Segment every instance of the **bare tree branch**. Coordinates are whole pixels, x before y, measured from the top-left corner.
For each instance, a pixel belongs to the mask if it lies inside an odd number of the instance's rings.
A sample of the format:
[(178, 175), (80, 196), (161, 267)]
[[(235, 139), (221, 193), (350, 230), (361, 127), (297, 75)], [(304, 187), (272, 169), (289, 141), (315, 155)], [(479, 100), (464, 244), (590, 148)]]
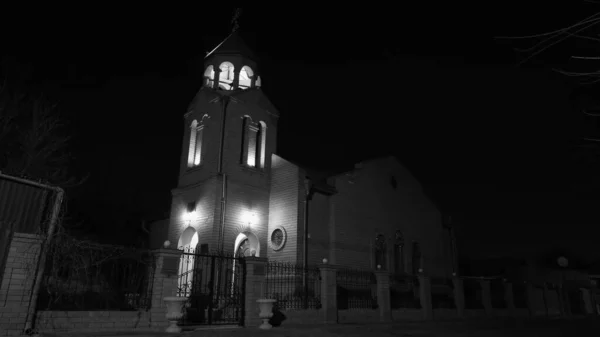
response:
[(68, 150), (71, 137), (65, 134), (66, 130), (66, 125), (58, 110), (58, 104), (50, 101), (42, 95), (25, 94), (19, 91), (11, 93), (5, 81), (0, 91), (0, 157), (0, 170), (19, 176), (25, 176), (39, 180), (46, 181), (64, 188), (76, 186), (84, 182), (88, 177), (80, 178), (71, 175), (68, 169), (71, 163), (71, 156)]
[[(541, 39), (540, 41), (534, 42), (532, 46), (521, 49), (514, 49), (517, 51), (526, 53), (528, 55), (516, 64), (520, 66), (553, 47), (571, 38), (597, 43), (600, 42), (600, 35), (596, 32), (590, 32), (590, 29), (597, 26), (600, 22), (600, 10), (585, 18), (565, 27), (547, 32), (535, 34), (518, 36), (503, 36), (497, 37), (498, 39), (523, 40), (534, 40)], [(565, 76), (577, 78), (582, 85), (591, 85), (600, 82), (600, 66), (590, 62), (600, 60), (600, 56), (588, 56), (572, 55), (571, 60), (585, 61), (583, 66), (590, 70), (576, 71), (561, 69), (555, 69), (553, 70)], [(600, 117), (600, 106), (598, 101), (593, 106), (590, 100), (587, 101), (588, 106), (581, 106), (580, 103), (578, 108), (584, 115), (594, 117)], [(581, 137), (586, 141), (595, 143), (600, 142), (600, 138), (590, 137)], [(594, 0), (587, 0), (586, 3), (591, 4), (600, 4), (600, 1)]]

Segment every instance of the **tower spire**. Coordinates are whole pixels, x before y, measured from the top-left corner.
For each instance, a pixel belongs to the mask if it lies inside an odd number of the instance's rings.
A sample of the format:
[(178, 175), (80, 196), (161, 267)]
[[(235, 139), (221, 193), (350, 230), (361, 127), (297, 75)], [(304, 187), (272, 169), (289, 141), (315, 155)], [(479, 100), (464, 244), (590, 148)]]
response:
[(239, 28), (239, 24), (238, 20), (242, 13), (242, 8), (238, 7), (236, 8), (231, 21), (232, 27), (232, 33), (236, 32)]

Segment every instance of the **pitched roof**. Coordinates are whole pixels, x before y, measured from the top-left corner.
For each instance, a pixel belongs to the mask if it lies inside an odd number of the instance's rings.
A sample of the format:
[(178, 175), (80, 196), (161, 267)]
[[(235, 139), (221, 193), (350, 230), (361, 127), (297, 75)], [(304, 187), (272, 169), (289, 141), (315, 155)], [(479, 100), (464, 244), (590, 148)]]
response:
[(256, 56), (240, 37), (239, 33), (236, 31), (232, 33), (211, 51), (207, 54), (205, 58), (207, 58), (212, 55), (226, 54), (229, 55), (233, 54), (240, 55), (244, 56), (251, 59), (256, 60)]

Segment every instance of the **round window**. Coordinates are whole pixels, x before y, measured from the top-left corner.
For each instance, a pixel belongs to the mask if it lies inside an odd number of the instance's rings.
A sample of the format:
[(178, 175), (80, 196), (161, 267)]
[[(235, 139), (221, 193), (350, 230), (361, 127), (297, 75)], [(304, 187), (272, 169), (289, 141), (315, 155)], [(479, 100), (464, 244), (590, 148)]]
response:
[(278, 227), (272, 231), (270, 239), (271, 246), (273, 250), (277, 251), (282, 249), (285, 243), (286, 239), (286, 233), (283, 227)]

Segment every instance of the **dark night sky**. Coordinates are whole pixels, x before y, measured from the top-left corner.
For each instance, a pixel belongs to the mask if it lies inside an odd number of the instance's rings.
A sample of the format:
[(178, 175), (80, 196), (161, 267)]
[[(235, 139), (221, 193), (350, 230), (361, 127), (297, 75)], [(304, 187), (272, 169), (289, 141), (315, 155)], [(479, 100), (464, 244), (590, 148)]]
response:
[[(572, 85), (546, 68), (563, 62), (572, 43), (554, 49), (519, 68), (510, 41), (499, 41), (493, 36), (533, 34), (560, 27), (582, 17), (593, 8), (567, 0), (552, 7), (514, 2), (457, 2), (441, 5), (428, 1), (420, 5), (376, 5), (341, 8), (276, 6), (245, 8), (240, 22), (242, 35), (260, 59), (264, 91), (281, 111), (278, 151), (283, 157), (318, 168), (340, 168), (376, 154), (393, 153), (411, 170), (446, 213), (453, 215), (464, 241), (462, 252), (470, 253), (480, 245), (496, 250), (542, 249), (543, 245), (531, 246), (532, 241), (564, 242), (585, 247), (594, 227), (600, 218), (597, 214), (599, 171), (588, 152), (572, 149), (587, 128), (581, 116), (571, 110), (567, 101)], [(88, 182), (71, 193), (70, 209), (91, 218), (100, 232), (112, 233), (115, 223), (137, 226), (139, 219), (157, 219), (170, 209), (170, 189), (176, 185), (183, 127), (182, 116), (201, 83), (203, 55), (228, 34), (232, 7), (197, 7), (92, 10), (80, 8), (77, 15), (65, 11), (59, 16), (42, 13), (39, 18), (15, 19), (16, 32), (1, 54), (36, 69), (33, 75), (60, 104), (75, 134), (76, 170), (92, 174)]]

